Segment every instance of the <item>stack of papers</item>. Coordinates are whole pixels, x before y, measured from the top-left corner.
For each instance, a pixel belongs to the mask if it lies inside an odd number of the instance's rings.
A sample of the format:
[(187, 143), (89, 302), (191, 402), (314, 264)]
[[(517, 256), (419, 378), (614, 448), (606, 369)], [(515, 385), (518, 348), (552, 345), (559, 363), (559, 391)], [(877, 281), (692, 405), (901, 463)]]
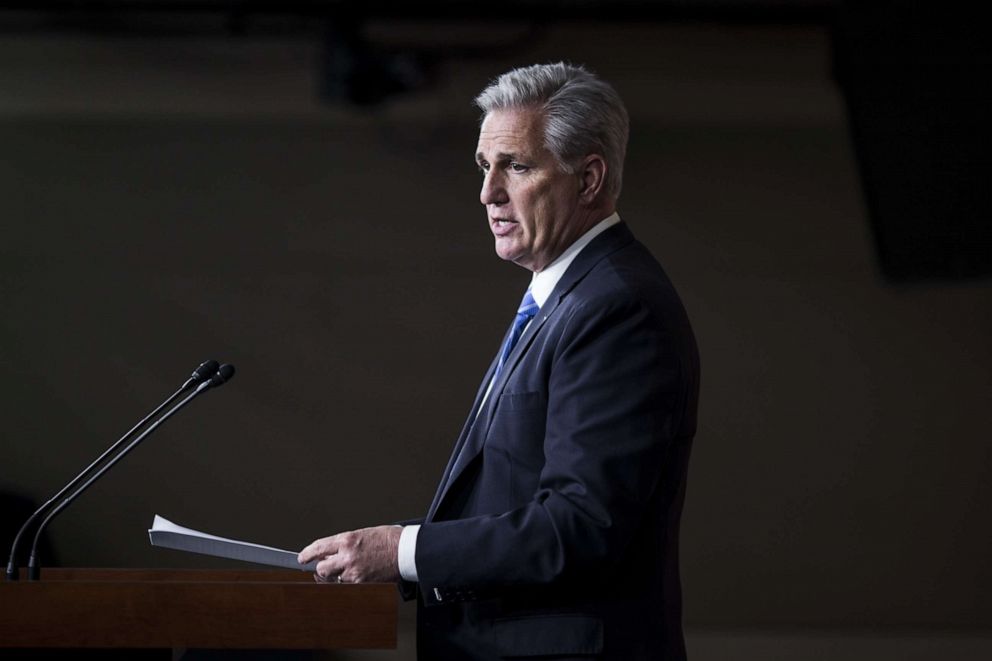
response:
[(298, 553), (252, 543), (229, 539), (212, 535), (180, 526), (156, 514), (152, 527), (148, 532), (151, 544), (155, 546), (283, 568), (314, 572), (317, 560), (302, 566), (297, 560)]

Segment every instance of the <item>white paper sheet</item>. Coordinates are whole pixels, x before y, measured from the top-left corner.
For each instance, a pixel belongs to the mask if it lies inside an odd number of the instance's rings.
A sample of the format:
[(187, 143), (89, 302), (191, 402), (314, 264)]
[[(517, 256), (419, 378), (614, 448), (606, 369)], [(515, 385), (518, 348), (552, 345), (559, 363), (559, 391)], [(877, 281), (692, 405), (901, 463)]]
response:
[(297, 552), (289, 551), (242, 541), (229, 539), (205, 533), (180, 526), (156, 514), (152, 526), (148, 531), (151, 544), (155, 546), (278, 567), (306, 571), (315, 571), (316, 561), (301, 566), (297, 560)]

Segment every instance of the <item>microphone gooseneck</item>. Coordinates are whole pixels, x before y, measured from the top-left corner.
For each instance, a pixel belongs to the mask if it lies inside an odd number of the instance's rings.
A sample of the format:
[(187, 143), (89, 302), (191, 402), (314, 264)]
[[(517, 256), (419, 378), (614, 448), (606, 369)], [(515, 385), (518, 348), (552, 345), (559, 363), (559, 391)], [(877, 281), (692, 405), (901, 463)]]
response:
[(225, 364), (220, 366), (211, 378), (202, 382), (197, 388), (154, 422), (122, 450), (90, 477), (74, 492), (66, 498), (50, 512), (38, 527), (31, 549), (28, 566), (28, 572), (29, 580), (39, 580), (41, 567), (38, 558), (37, 549), (42, 532), (53, 519), (80, 495), (163, 423), (208, 389), (224, 384), (233, 377), (235, 370), (233, 366)]
[[(123, 443), (139, 429), (156, 416), (191, 387), (211, 380), (219, 373), (218, 362), (214, 360), (206, 360), (195, 369), (189, 379), (174, 393), (130, 429), (119, 439), (91, 463), (80, 473), (33, 513), (21, 527), (13, 541), (6, 570), (6, 579), (15, 582), (19, 577), (17, 558), (17, 552), (21, 539), (39, 517), (79, 484), (84, 478), (121, 447)], [(38, 528), (33, 548), (37, 547), (41, 531), (45, 527), (44, 523)], [(60, 505), (60, 510), (66, 505)], [(45, 521), (50, 520), (51, 514)]]

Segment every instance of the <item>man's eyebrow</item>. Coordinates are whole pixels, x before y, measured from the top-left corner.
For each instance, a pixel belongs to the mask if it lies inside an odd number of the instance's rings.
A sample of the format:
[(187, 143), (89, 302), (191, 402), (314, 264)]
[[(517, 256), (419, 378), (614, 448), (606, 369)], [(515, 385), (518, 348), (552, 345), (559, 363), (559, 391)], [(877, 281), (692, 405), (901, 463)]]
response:
[[(505, 162), (521, 160), (519, 154), (512, 153), (498, 152), (496, 155), (496, 162)], [(485, 155), (481, 152), (477, 152), (476, 157), (476, 163), (485, 160)]]

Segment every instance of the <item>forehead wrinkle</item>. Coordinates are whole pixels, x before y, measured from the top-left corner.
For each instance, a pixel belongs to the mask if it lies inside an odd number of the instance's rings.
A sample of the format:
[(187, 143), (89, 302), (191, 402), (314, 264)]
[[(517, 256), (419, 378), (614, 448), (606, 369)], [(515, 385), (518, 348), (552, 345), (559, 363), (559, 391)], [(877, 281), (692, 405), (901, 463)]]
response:
[(501, 136), (480, 136), (476, 155), (477, 159), (482, 158), (487, 158), (487, 149), (492, 153), (491, 158), (496, 161), (505, 160), (516, 160), (533, 158), (532, 147), (528, 142), (525, 135), (515, 133)]
[(487, 159), (486, 151), (493, 153), (493, 161), (534, 160), (543, 149), (543, 133), (539, 132), (540, 127), (526, 111), (502, 111), (493, 113), (486, 117), (480, 130), (476, 159)]

